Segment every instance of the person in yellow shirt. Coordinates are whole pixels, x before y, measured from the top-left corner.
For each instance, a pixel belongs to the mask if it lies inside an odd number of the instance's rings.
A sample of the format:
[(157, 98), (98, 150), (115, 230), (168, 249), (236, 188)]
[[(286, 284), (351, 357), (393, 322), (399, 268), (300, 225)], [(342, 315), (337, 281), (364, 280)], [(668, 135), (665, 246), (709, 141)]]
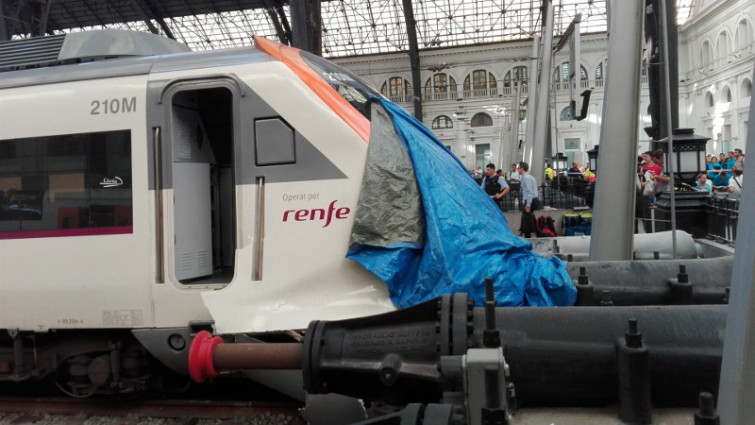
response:
[(586, 168), (584, 175), (584, 178), (589, 181), (594, 180), (596, 175), (594, 174), (596, 173), (592, 172), (589, 168)]
[(547, 164), (546, 162), (545, 175), (546, 179), (548, 180), (552, 180), (553, 178), (553, 170), (548, 162)]

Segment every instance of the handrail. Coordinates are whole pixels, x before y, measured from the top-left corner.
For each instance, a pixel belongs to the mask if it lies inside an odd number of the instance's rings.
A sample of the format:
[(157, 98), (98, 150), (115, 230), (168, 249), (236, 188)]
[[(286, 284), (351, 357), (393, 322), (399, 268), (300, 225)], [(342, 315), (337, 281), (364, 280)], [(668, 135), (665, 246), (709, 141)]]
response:
[(156, 258), (155, 279), (156, 283), (164, 283), (164, 257), (163, 238), (164, 226), (163, 222), (162, 165), (162, 156), (160, 127), (154, 127), (153, 133), (154, 173), (155, 211), (155, 241), (156, 247), (155, 252)]

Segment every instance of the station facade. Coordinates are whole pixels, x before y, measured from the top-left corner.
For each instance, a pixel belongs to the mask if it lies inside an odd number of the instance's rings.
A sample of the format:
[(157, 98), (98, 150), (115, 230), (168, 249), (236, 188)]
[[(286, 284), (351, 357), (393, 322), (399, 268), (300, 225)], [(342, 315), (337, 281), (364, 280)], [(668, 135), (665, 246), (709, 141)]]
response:
[[(514, 105), (517, 80), (521, 82), (521, 103), (526, 110), (529, 86), (534, 83), (529, 67), (532, 45), (531, 40), (420, 51), (423, 112), (421, 121), (470, 169), (492, 162), (505, 165), (521, 160), (525, 154), (526, 113), (516, 116)], [(710, 138), (706, 151), (711, 154), (730, 151), (736, 148), (745, 149), (755, 57), (754, 37), (755, 2), (733, 0), (720, 2), (698, 1), (694, 17), (679, 28), (679, 127), (694, 129), (696, 133)], [(571, 162), (587, 163), (587, 151), (600, 143), (600, 129), (604, 98), (603, 90), (608, 72), (608, 34), (581, 35), (580, 82), (575, 92), (592, 91), (585, 120), (572, 120), (569, 105), (569, 55), (566, 49), (556, 53), (552, 61), (550, 109), (551, 142), (546, 157), (562, 153)], [(409, 55), (396, 53), (331, 59), (366, 79), (385, 96), (413, 112), (413, 95)], [(638, 152), (649, 150), (650, 142), (643, 129), (650, 125), (647, 63), (643, 60), (640, 115), (636, 118), (639, 131)], [(519, 137), (512, 138), (511, 127), (519, 119)]]

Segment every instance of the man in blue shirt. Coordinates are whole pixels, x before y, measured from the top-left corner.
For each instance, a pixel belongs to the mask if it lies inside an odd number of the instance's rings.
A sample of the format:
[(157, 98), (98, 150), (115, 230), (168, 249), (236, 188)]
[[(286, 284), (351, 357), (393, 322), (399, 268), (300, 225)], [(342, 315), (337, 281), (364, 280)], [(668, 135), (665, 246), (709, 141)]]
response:
[(486, 174), (481, 183), (481, 187), (491, 198), (500, 207), (501, 198), (508, 193), (510, 189), (504, 178), (496, 173), (495, 165), (491, 163), (486, 165)]
[(539, 206), (538, 192), (536, 179), (528, 173), (528, 163), (524, 162), (519, 162), (518, 171), (520, 175), (522, 198), (522, 206), (523, 210), (520, 231), (524, 237), (529, 238), (532, 232), (536, 232), (534, 212)]

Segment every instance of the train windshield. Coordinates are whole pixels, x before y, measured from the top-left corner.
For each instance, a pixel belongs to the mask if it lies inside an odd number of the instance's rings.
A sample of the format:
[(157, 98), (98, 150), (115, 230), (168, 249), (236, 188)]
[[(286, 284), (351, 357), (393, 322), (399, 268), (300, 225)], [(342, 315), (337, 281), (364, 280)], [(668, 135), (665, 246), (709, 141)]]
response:
[(342, 97), (347, 101), (365, 117), (369, 119), (370, 115), (369, 101), (370, 97), (381, 97), (381, 95), (366, 83), (353, 73), (309, 52), (301, 51), (301, 58), (318, 74)]

